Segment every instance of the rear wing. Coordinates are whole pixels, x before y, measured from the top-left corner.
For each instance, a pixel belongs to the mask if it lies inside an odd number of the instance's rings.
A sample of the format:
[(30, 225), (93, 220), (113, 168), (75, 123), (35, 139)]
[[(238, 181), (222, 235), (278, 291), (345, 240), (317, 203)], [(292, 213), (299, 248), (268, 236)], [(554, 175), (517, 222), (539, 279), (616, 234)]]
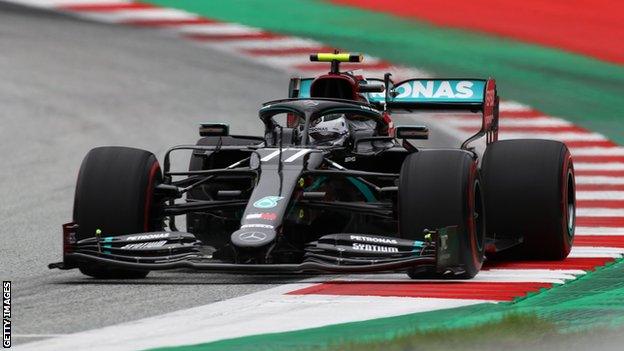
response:
[(370, 103), (383, 106), (387, 110), (394, 112), (409, 112), (423, 110), (454, 110), (476, 112), (480, 112), (482, 116), (481, 129), (462, 144), (462, 148), (466, 148), (467, 144), (485, 135), (487, 144), (498, 140), (499, 99), (497, 94), (496, 83), (493, 78), (487, 79), (409, 79), (393, 84), (386, 82), (389, 89), (381, 93), (369, 93), (368, 98)]
[[(367, 98), (369, 103), (389, 112), (397, 113), (430, 110), (454, 110), (476, 112), (480, 112), (482, 116), (481, 129), (462, 144), (462, 148), (466, 148), (467, 144), (485, 135), (487, 144), (498, 140), (498, 123), (499, 99), (497, 92), (495, 80), (491, 78), (487, 79), (409, 79), (393, 84), (388, 76), (385, 80), (374, 78), (365, 79), (369, 82), (383, 82), (386, 88), (383, 92), (375, 93), (361, 93), (362, 96)], [(296, 78), (291, 80), (289, 91), (289, 98), (310, 98), (310, 85), (315, 78)]]

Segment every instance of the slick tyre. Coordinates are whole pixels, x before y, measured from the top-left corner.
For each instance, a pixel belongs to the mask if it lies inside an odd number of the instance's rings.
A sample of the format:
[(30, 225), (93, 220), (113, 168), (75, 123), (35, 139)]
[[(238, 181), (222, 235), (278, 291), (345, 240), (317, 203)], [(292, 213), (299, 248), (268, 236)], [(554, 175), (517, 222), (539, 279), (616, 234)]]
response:
[[(79, 172), (75, 195), (73, 216), (74, 220), (79, 226), (77, 233), (78, 240), (94, 237), (97, 229), (101, 230), (103, 236), (116, 236), (134, 233), (163, 230), (162, 218), (158, 214), (159, 207), (154, 198), (154, 187), (163, 180), (157, 158), (152, 153), (142, 150), (123, 147), (100, 147), (91, 150), (84, 158)], [(123, 269), (113, 269), (103, 266), (83, 263), (78, 267), (83, 274), (100, 279), (123, 279), (144, 278), (149, 272)]]
[(565, 144), (557, 141), (531, 139), (499, 141), (489, 145), (485, 152), (482, 163), (482, 172), (486, 210), (488, 214), (486, 227), (489, 237), (500, 239), (521, 238), (521, 244), (495, 254), (487, 255), (493, 259), (529, 259), (560, 260), (565, 258), (570, 252), (574, 237), (575, 221), (575, 182), (573, 162), (570, 153)]
[[(398, 202), (399, 206), (399, 228), (401, 237), (414, 240), (424, 240), (423, 230), (427, 229), (432, 230), (449, 226), (457, 226), (457, 234), (460, 267), (452, 267), (464, 272), (451, 277), (472, 278), (477, 274), (483, 263), (485, 244), (485, 217), (480, 178), (476, 162), (470, 154), (461, 150), (425, 150), (408, 155), (403, 164), (400, 173)], [(421, 275), (418, 267), (407, 271), (411, 278)], [(428, 274), (442, 274), (429, 271)]]

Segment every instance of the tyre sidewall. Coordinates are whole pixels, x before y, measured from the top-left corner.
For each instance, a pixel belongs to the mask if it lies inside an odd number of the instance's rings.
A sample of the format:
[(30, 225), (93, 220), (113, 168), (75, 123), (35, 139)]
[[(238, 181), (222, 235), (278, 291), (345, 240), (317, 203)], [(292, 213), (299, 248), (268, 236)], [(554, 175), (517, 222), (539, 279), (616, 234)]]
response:
[(416, 240), (423, 240), (422, 230), (427, 229), (432, 230), (450, 226), (457, 226), (461, 260), (465, 273), (459, 277), (468, 278), (473, 277), (480, 269), (483, 261), (485, 229), (478, 233), (472, 217), (474, 208), (475, 190), (481, 186), (477, 164), (470, 154), (460, 150), (427, 150), (409, 155), (402, 166), (399, 184), (399, 232), (401, 237)]

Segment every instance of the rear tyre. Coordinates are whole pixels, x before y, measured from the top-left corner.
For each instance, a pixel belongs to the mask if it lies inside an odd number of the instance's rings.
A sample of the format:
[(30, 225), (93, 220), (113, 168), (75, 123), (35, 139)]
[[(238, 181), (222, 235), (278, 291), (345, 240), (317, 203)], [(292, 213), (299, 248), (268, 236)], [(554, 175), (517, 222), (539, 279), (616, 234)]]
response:
[[(78, 240), (94, 237), (96, 229), (100, 229), (105, 236), (116, 236), (142, 232), (163, 230), (162, 218), (157, 215), (158, 205), (154, 203), (154, 188), (162, 179), (159, 163), (153, 154), (144, 150), (122, 147), (100, 147), (91, 150), (84, 158), (79, 172), (75, 195), (73, 219), (79, 226), (77, 233)], [(149, 272), (123, 269), (112, 269), (106, 266), (79, 264), (79, 268), (82, 273), (92, 277), (105, 279), (112, 278), (121, 279), (144, 278)]]
[(501, 238), (523, 238), (523, 242), (518, 246), (487, 256), (494, 259), (528, 258), (533, 259), (560, 260), (565, 258), (570, 252), (574, 237), (575, 219), (575, 184), (573, 163), (570, 153), (565, 144), (557, 141), (547, 140), (527, 139), (499, 141), (489, 145), (483, 157), (482, 170), (486, 210), (488, 214), (487, 225), (488, 237)]
[[(463, 273), (451, 277), (470, 278), (475, 276), (482, 266), (485, 246), (485, 215), (479, 174), (476, 163), (469, 153), (459, 150), (424, 150), (409, 155), (402, 165), (399, 184), (399, 228), (401, 237), (413, 240), (424, 240), (423, 230), (427, 229), (432, 230), (448, 226), (457, 226), (459, 245), (459, 256), (460, 267), (449, 267), (461, 269)], [(408, 271), (411, 278), (422, 277), (424, 272), (417, 267)], [(435, 274), (435, 268), (425, 273)]]

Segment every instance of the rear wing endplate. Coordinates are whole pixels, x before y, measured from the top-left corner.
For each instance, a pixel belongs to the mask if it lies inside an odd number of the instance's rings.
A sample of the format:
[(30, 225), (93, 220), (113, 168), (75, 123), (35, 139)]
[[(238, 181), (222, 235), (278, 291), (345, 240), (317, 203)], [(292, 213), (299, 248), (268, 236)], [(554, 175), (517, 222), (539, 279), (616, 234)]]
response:
[(496, 83), (493, 78), (487, 79), (409, 79), (393, 84), (389, 84), (390, 88), (382, 93), (369, 93), (368, 98), (371, 103), (381, 105), (386, 109), (393, 112), (409, 112), (427, 110), (454, 110), (476, 112), (481, 112), (482, 116), (481, 129), (462, 144), (462, 148), (466, 148), (469, 143), (485, 135), (487, 144), (498, 140), (498, 113), (499, 99), (497, 94)]

